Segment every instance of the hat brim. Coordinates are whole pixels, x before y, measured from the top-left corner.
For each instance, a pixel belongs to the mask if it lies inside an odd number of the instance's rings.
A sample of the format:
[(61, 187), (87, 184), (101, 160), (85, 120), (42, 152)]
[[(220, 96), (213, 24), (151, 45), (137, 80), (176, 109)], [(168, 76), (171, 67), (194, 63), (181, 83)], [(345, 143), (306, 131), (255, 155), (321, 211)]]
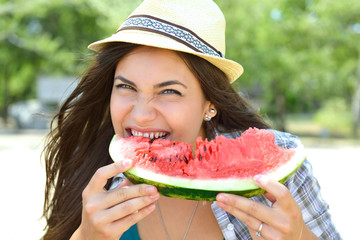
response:
[(161, 48), (189, 53), (200, 57), (206, 60), (218, 68), (225, 73), (230, 83), (234, 82), (243, 72), (243, 68), (241, 65), (234, 61), (227, 59), (197, 52), (183, 44), (170, 38), (164, 36), (156, 33), (136, 30), (124, 30), (107, 38), (93, 43), (88, 46), (89, 49), (96, 51), (100, 51), (103, 45), (107, 43), (114, 42), (124, 42), (131, 43), (148, 46)]

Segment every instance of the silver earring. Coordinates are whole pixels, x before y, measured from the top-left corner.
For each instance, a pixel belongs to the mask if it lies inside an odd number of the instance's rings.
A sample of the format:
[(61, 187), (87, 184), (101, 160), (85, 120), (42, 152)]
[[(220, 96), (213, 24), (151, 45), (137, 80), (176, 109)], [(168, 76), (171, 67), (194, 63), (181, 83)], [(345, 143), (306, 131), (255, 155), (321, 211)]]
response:
[(211, 108), (210, 111), (210, 113), (214, 114), (215, 113), (215, 109)]
[(206, 115), (205, 116), (204, 120), (206, 121), (210, 121), (212, 118), (210, 116)]

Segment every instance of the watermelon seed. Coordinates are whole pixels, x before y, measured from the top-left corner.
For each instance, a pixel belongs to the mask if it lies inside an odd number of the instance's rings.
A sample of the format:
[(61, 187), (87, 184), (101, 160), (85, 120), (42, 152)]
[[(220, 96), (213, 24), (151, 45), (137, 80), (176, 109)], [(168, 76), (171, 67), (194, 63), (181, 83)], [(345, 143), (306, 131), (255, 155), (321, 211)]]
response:
[(204, 146), (204, 150), (206, 153), (206, 146)]
[(202, 159), (202, 155), (199, 155), (199, 159), (201, 162)]
[(153, 161), (153, 157), (151, 157), (150, 161)]
[(184, 155), (184, 159), (185, 163), (188, 163), (188, 161), (186, 157)]

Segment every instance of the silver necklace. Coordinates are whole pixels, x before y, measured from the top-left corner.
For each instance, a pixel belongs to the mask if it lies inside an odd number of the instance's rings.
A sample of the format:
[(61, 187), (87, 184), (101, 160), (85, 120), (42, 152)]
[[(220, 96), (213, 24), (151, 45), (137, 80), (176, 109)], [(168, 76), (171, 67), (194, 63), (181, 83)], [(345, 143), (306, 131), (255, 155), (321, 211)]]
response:
[[(161, 222), (164, 230), (166, 234), (168, 240), (172, 240), (171, 239), (165, 225), (160, 209), (158, 202), (159, 201), (154, 202), (156, 203), (157, 210), (160, 217)], [(199, 202), (197, 200), (197, 202), (194, 209), (189, 221), (187, 228), (182, 240), (185, 240), (187, 235), (192, 222), (194, 216), (197, 209), (198, 205)]]

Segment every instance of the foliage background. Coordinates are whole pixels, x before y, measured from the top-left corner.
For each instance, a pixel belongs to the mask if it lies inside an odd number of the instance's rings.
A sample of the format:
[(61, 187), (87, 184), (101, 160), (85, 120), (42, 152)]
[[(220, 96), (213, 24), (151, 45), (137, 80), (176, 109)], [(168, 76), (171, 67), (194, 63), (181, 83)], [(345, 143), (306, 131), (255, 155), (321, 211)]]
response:
[[(252, 101), (269, 120), (279, 129), (295, 131), (300, 127), (288, 119), (303, 119), (318, 126), (318, 134), (326, 132), (332, 136), (356, 137), (359, 123), (360, 106), (360, 1), (356, 0), (336, 1), (330, 0), (214, 0), (223, 11), (227, 21), (227, 57), (241, 63), (246, 71), (234, 86)], [(88, 63), (88, 59), (93, 53), (86, 48), (89, 43), (111, 35), (128, 15), (142, 1), (138, 0), (109, 0), (105, 1), (91, 0), (14, 0), (10, 1), (0, 0), (0, 110), (2, 118), (6, 119), (8, 106), (20, 100), (31, 99), (36, 96), (36, 80), (40, 75), (63, 76), (80, 76)]]

